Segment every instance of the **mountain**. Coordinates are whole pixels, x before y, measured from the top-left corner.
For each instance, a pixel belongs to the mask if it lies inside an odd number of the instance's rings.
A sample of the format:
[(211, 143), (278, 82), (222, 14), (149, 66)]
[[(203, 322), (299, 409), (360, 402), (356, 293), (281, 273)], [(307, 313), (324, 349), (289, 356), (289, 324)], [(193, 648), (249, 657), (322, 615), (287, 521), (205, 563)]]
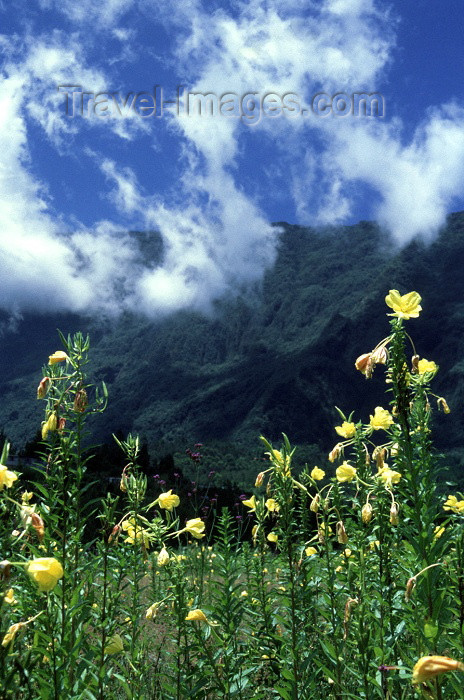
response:
[[(66, 333), (81, 330), (91, 336), (91, 370), (93, 379), (106, 381), (111, 399), (106, 413), (91, 420), (94, 440), (111, 441), (111, 432), (138, 432), (153, 456), (182, 451), (195, 442), (204, 443), (217, 469), (243, 476), (257, 472), (250, 460), (261, 455), (258, 437), (261, 433), (276, 442), (284, 431), (300, 448), (301, 459), (320, 460), (335, 443), (336, 405), (347, 413), (355, 409), (355, 418), (367, 419), (375, 406), (384, 401), (384, 377), (381, 368), (369, 382), (353, 368), (356, 356), (368, 351), (389, 332), (384, 298), (389, 289), (396, 288), (402, 293), (415, 289), (423, 298), (423, 313), (407, 323), (419, 354), (441, 365), (432, 389), (447, 399), (453, 413), (436, 418), (436, 438), (439, 449), (445, 451), (457, 475), (464, 464), (464, 416), (462, 410), (464, 387), (464, 211), (451, 215), (437, 239), (428, 246), (418, 239), (399, 251), (377, 225), (366, 221), (356, 225), (318, 230), (281, 223), (277, 260), (260, 284), (235, 297), (219, 301), (209, 316), (184, 311), (156, 321), (129, 314), (108, 321), (67, 315), (25, 316), (12, 332), (4, 319), (0, 350), (1, 377), (0, 426), (18, 449), (34, 436), (42, 418), (43, 407), (34, 399), (41, 366), (59, 345), (56, 328)], [(136, 233), (144, 239), (148, 255), (158, 261), (162, 255), (159, 238)]]

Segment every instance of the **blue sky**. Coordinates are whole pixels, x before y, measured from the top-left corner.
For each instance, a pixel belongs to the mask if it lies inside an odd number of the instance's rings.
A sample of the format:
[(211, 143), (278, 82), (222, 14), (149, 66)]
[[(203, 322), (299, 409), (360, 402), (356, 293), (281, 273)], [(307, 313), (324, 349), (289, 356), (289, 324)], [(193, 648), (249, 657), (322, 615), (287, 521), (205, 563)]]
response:
[[(270, 223), (277, 221), (319, 226), (357, 223), (360, 219), (377, 219), (400, 245), (417, 236), (433, 239), (450, 211), (464, 209), (464, 11), (461, 0), (403, 2), (378, 0), (80, 0), (0, 0), (0, 49), (2, 56), (0, 83), (0, 308), (15, 316), (27, 309), (115, 314), (128, 309), (154, 316), (186, 307), (205, 309), (218, 297), (260, 277), (274, 259), (277, 230)], [(179, 113), (167, 106), (160, 115), (160, 102), (175, 99), (178, 84), (190, 92), (216, 95), (218, 114)], [(350, 99), (356, 93), (379, 93), (383, 98), (384, 116), (355, 115), (336, 101), (330, 112), (331, 97), (341, 93)], [(160, 230), (166, 248), (163, 264), (155, 269), (126, 230)], [(77, 94), (73, 116), (66, 112), (65, 84), (88, 94), (81, 114)], [(315, 114), (315, 96), (324, 92), (327, 115)], [(221, 101), (224, 93), (236, 96), (231, 115)], [(157, 113), (154, 117), (153, 86), (158, 85)], [(125, 101), (129, 107), (122, 116), (116, 107)], [(293, 101), (293, 111), (287, 110), (289, 95)]]

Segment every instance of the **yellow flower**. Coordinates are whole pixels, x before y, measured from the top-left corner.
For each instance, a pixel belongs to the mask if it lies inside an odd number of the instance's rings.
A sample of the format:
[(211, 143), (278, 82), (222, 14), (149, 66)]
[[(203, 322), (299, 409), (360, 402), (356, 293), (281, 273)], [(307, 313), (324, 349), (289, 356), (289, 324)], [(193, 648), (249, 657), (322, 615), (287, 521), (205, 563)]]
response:
[(11, 471), (4, 465), (0, 464), (0, 492), (5, 487), (10, 488), (13, 484), (18, 478), (18, 476), (15, 472)]
[(415, 683), (422, 683), (442, 673), (453, 671), (464, 671), (464, 664), (451, 658), (444, 656), (434, 655), (432, 656), (425, 656), (418, 660), (413, 669), (412, 682)]
[(11, 587), (6, 593), (4, 597), (4, 602), (10, 605), (15, 605), (17, 602), (15, 598), (14, 597), (14, 591)]
[(391, 469), (387, 466), (385, 466), (377, 473), (377, 478), (384, 483), (387, 488), (391, 488), (393, 484), (399, 483), (402, 475), (398, 472)]
[(41, 592), (47, 592), (52, 590), (63, 576), (64, 574), (62, 566), (59, 561), (54, 558), (38, 558), (33, 560), (27, 565), (26, 570), (29, 575), (35, 582)]
[(200, 539), (205, 536), (204, 531), (205, 527), (205, 523), (199, 518), (195, 518), (187, 521), (186, 526), (179, 531), (172, 534), (177, 535), (187, 532), (192, 535), (196, 539)]
[(49, 364), (51, 364), (52, 365), (69, 359), (67, 355), (64, 351), (57, 351), (50, 356), (49, 357)]
[(10, 626), (2, 641), (2, 646), (7, 647), (10, 643), (14, 641), (17, 633), (26, 623), (22, 622), (14, 624)]
[(392, 416), (389, 411), (378, 406), (375, 410), (374, 416), (370, 415), (370, 426), (375, 430), (383, 429), (386, 430), (394, 421)]
[(145, 615), (146, 619), (151, 620), (155, 619), (156, 616), (161, 605), (161, 603), (157, 602), (155, 602), (148, 608)]
[(420, 375), (431, 372), (436, 372), (438, 369), (438, 367), (434, 361), (429, 361), (425, 359), (421, 359), (418, 363), (418, 371), (419, 375)]
[(280, 510), (280, 506), (275, 499), (271, 498), (270, 498), (266, 500), (265, 505), (269, 512), (277, 512)]
[(395, 312), (387, 315), (395, 316), (407, 320), (411, 318), (417, 318), (422, 308), (420, 305), (421, 299), (420, 295), (414, 291), (401, 296), (397, 290), (390, 290), (385, 299), (386, 304)]
[(356, 476), (356, 469), (350, 465), (345, 460), (336, 470), (336, 477), (339, 482), (351, 482)]
[(147, 530), (143, 529), (139, 524), (133, 517), (124, 521), (121, 526), (122, 530), (127, 532), (127, 537), (125, 540), (126, 543), (133, 544), (138, 543), (142, 545), (147, 549), (150, 545), (150, 536)]
[(305, 549), (305, 553), (307, 557), (310, 557), (316, 554), (317, 554), (317, 549), (314, 547), (310, 546), (306, 548)]
[(434, 530), (434, 539), (438, 539), (439, 538), (443, 535), (445, 531), (445, 527), (443, 526), (436, 526)]
[(335, 430), (337, 434), (346, 439), (348, 439), (354, 436), (356, 432), (356, 427), (354, 423), (350, 422), (344, 421), (341, 426), (335, 426)]
[(184, 620), (189, 621), (201, 621), (206, 623), (209, 624), (208, 620), (206, 616), (201, 609), (194, 609), (190, 611), (189, 612)]
[(169, 561), (170, 560), (170, 556), (168, 552), (164, 546), (161, 551), (159, 553), (157, 557), (157, 562), (158, 566), (165, 566)]
[(171, 511), (180, 504), (180, 500), (178, 495), (172, 494), (172, 489), (167, 492), (163, 493), (158, 497), (158, 501), (159, 507), (166, 510)]
[(56, 413), (52, 412), (48, 417), (47, 421), (42, 423), (41, 433), (43, 441), (47, 438), (48, 432), (53, 432), (57, 430), (58, 426), (58, 419)]
[(312, 470), (310, 475), (313, 480), (316, 481), (322, 480), (325, 476), (325, 471), (316, 466), (312, 469)]
[(464, 512), (464, 500), (458, 501), (457, 497), (451, 494), (445, 502), (444, 507), (443, 505), (444, 510), (450, 510), (458, 514)]
[(273, 543), (276, 543), (278, 540), (278, 536), (276, 533), (272, 532), (267, 535), (267, 540)]
[(256, 507), (256, 499), (254, 495), (251, 495), (253, 496), (249, 499), (243, 501), (242, 503), (252, 511), (255, 511)]
[(114, 634), (109, 638), (105, 647), (104, 648), (104, 654), (115, 654), (123, 651), (124, 647), (123, 640), (119, 634)]

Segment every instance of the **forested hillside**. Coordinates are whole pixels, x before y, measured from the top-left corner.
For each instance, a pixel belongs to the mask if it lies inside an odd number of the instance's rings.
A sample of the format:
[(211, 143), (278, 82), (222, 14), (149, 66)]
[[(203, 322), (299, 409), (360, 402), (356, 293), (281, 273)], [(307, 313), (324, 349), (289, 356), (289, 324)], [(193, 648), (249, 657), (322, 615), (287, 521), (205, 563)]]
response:
[[(374, 223), (362, 222), (355, 226), (317, 230), (282, 224), (277, 261), (258, 287), (217, 303), (213, 315), (181, 312), (156, 321), (130, 314), (114, 319), (93, 319), (68, 316), (28, 316), (19, 321), (14, 333), (4, 325), (0, 350), (1, 378), (0, 426), (18, 450), (34, 437), (43, 417), (34, 393), (41, 376), (40, 367), (59, 346), (57, 327), (66, 333), (80, 330), (91, 335), (92, 379), (106, 381), (110, 398), (107, 411), (93, 420), (93, 440), (108, 442), (115, 431), (140, 433), (154, 459), (201, 441), (210, 448), (217, 469), (233, 473), (235, 465), (241, 474), (246, 468), (243, 462), (260, 454), (259, 433), (277, 441), (281, 432), (287, 432), (293, 443), (303, 445), (301, 455), (312, 460), (330, 450), (336, 438), (333, 428), (337, 418), (334, 405), (365, 420), (382, 397), (385, 376), (381, 368), (370, 382), (354, 369), (355, 357), (370, 350), (388, 331), (387, 317), (379, 312), (388, 289), (396, 288), (402, 293), (415, 289), (423, 296), (421, 317), (411, 321), (419, 354), (441, 365), (433, 388), (448, 399), (452, 414), (436, 418), (436, 438), (439, 449), (447, 452), (455, 471), (464, 460), (464, 213), (453, 214), (437, 240), (429, 245), (415, 241), (399, 252)], [(148, 254), (155, 260), (162, 254), (156, 234), (133, 234), (144, 238)]]

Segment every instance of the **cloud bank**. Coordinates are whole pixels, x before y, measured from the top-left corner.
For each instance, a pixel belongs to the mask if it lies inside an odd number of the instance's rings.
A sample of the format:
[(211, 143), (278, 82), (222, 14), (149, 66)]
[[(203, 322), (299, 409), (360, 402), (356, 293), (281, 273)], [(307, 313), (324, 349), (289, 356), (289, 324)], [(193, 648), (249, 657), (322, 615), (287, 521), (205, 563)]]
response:
[[(265, 202), (283, 194), (292, 199), (296, 218), (301, 224), (340, 224), (353, 214), (358, 186), (371, 188), (376, 197), (371, 212), (401, 245), (418, 235), (429, 238), (435, 235), (460, 192), (464, 174), (464, 109), (456, 102), (430, 108), (407, 141), (403, 123), (393, 116), (383, 119), (326, 117), (305, 119), (265, 117), (251, 127), (238, 118), (177, 115), (172, 109), (163, 119), (161, 136), (153, 139), (153, 148), (162, 149), (164, 135), (178, 144), (178, 175), (175, 185), (160, 194), (137, 163), (105, 143), (109, 131), (116, 142), (133, 144), (149, 130), (148, 122), (134, 117), (72, 121), (63, 114), (62, 99), (50, 86), (69, 84), (91, 85), (94, 92), (103, 91), (118, 77), (118, 67), (135, 61), (136, 41), (129, 51), (124, 41), (141, 35), (141, 23), (160, 27), (171, 39), (164, 62), (192, 92), (297, 94), (307, 108), (316, 92), (370, 91), (387, 77), (394, 51), (396, 20), (382, 0), (294, 0), (254, 0), (215, 4), (193, 0), (157, 2), (153, 0), (121, 0), (82, 2), (39, 0), (42, 11), (56, 14), (56, 27), (35, 32), (31, 23), (21, 38), (0, 39), (4, 61), (0, 81), (0, 270), (2, 277), (0, 308), (14, 315), (30, 308), (42, 312), (60, 310), (112, 314), (131, 309), (153, 316), (183, 308), (208, 309), (215, 299), (258, 279), (274, 260), (277, 229), (270, 225)], [(114, 215), (85, 226), (58, 206), (32, 154), (37, 134), (54, 151), (57, 164), (67, 162), (72, 144), (100, 175), (101, 194), (113, 207)], [(165, 253), (161, 265), (145, 259), (135, 237), (121, 232), (120, 219), (161, 232)], [(259, 149), (272, 147), (275, 155), (271, 166), (260, 169)], [(109, 48), (104, 58), (94, 50), (99, 43)]]

